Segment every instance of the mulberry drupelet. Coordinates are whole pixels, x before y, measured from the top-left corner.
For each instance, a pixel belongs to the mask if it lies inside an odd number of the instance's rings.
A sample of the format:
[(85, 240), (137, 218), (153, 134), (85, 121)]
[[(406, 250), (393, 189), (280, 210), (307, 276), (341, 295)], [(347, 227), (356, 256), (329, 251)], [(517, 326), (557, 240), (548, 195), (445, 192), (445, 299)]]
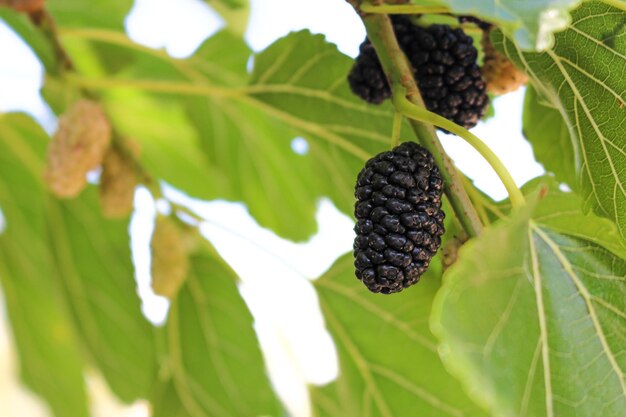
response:
[(353, 93), (361, 98), (365, 101), (372, 104), (379, 104), (391, 97), (391, 91), (387, 80), (374, 48), (370, 41), (367, 38), (360, 46), (360, 52), (357, 58), (354, 66), (348, 77), (350, 87)]
[(355, 213), (356, 219), (354, 249), (356, 275), (371, 292), (388, 294), (398, 292), (417, 282), (428, 266), (440, 246), (444, 228), (443, 221), (445, 216), (441, 208), (443, 181), (432, 156), (426, 149), (412, 142), (405, 142), (392, 150), (378, 154), (369, 160), (359, 174), (355, 190)]

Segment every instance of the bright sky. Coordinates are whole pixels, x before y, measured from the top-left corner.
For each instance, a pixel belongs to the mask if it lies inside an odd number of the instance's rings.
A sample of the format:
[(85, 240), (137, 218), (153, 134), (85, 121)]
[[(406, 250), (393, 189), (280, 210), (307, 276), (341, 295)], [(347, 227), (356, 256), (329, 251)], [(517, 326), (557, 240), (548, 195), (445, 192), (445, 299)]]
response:
[[(309, 281), (321, 275), (339, 255), (351, 250), (353, 236), (351, 219), (337, 211), (329, 200), (321, 200), (318, 207), (319, 233), (305, 244), (295, 244), (280, 238), (270, 231), (260, 228), (241, 204), (221, 202), (190, 202), (208, 220), (200, 228), (241, 277), (241, 291), (255, 317), (255, 324), (275, 386), (295, 417), (306, 417), (310, 415), (305, 383), (323, 384), (333, 379), (337, 371), (334, 346), (319, 311), (316, 294)], [(344, 53), (354, 56), (365, 35), (361, 23), (346, 2), (330, 0), (252, 0), (252, 14), (246, 40), (257, 52), (291, 31), (307, 28), (316, 33), (322, 33)], [(216, 32), (222, 24), (221, 19), (199, 0), (138, 0), (127, 21), (127, 31), (135, 41), (156, 48), (164, 48), (174, 56), (188, 56), (208, 36)], [(55, 119), (38, 94), (43, 70), (33, 55), (5, 25), (0, 25), (0, 90), (0, 111), (22, 110), (31, 114), (49, 131), (54, 131)], [(533, 158), (531, 149), (521, 135), (521, 112), (523, 95), (522, 91), (497, 99), (494, 104), (497, 116), (473, 129), (501, 158), (519, 185), (544, 172)], [(133, 254), (137, 267), (137, 281), (145, 315), (155, 323), (163, 322), (167, 309), (167, 301), (153, 294), (150, 287), (148, 243), (157, 206), (162, 210), (168, 210), (161, 204), (155, 205), (146, 190), (139, 190), (136, 196), (136, 211), (131, 224)], [(460, 168), (484, 191), (498, 199), (506, 196), (504, 188), (483, 159), (463, 141), (453, 136), (441, 135), (445, 147)], [(190, 199), (170, 189), (166, 195), (177, 201), (189, 203)], [(299, 138), (292, 144), (295, 152), (306, 152), (306, 144)], [(129, 411), (133, 416), (146, 414), (144, 407)], [(0, 360), (0, 381), (5, 372), (15, 373), (14, 369), (4, 369)], [(247, 254), (244, 262), (239, 255), (243, 250)], [(0, 232), (3, 221), (0, 211)], [(282, 288), (279, 295), (274, 288)], [(5, 399), (0, 393), (0, 404)]]

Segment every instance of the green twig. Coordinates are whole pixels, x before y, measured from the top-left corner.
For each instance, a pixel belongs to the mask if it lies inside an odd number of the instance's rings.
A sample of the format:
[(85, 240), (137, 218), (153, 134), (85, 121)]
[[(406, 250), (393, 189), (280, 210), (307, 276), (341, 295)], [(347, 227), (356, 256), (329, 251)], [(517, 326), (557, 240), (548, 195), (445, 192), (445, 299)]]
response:
[[(58, 62), (58, 70), (65, 81), (78, 87), (82, 96), (94, 100), (99, 101), (100, 98), (89, 89), (88, 82), (84, 85), (75, 81), (83, 79), (77, 73), (72, 61), (69, 55), (61, 43), (59, 36), (59, 31), (53, 18), (48, 11), (44, 9), (35, 13), (29, 15), (30, 19), (42, 32), (46, 37), (52, 46)], [(165, 198), (160, 185), (156, 179), (146, 170), (135, 153), (130, 147), (126, 138), (122, 135), (113, 127), (113, 136), (111, 146), (115, 148), (131, 165), (139, 183), (145, 186), (155, 199)], [(170, 203), (179, 210), (183, 209), (171, 202)]]
[(57, 27), (53, 18), (47, 10), (43, 9), (32, 13), (28, 15), (33, 24), (38, 27), (49, 41), (57, 59), (57, 70), (61, 73), (75, 70), (72, 61), (59, 40)]
[(360, 10), (365, 13), (376, 14), (443, 14), (450, 13), (450, 9), (442, 6), (430, 6), (411, 4), (374, 4), (370, 2), (363, 2), (360, 6)]
[(406, 116), (422, 122), (430, 123), (447, 130), (462, 138), (478, 151), (494, 170), (504, 185), (509, 195), (513, 207), (519, 207), (525, 204), (525, 199), (522, 193), (515, 183), (509, 172), (502, 162), (497, 156), (485, 143), (472, 133), (466, 129), (452, 122), (445, 118), (416, 105), (410, 102), (406, 97), (402, 87), (399, 87), (393, 91), (393, 101), (397, 110), (401, 112)]
[[(469, 237), (474, 237), (479, 235), (482, 229), (482, 223), (471, 201), (463, 187), (462, 179), (455, 166), (445, 152), (432, 125), (423, 123), (414, 119), (409, 119), (411, 126), (421, 145), (428, 149), (433, 156), (444, 181), (446, 195), (458, 219)], [(406, 91), (410, 101), (419, 106), (425, 106), (413, 77), (413, 71), (405, 56), (398, 45), (390, 20), (387, 15), (369, 14), (362, 17), (368, 36), (375, 48), (382, 65), (389, 78), (391, 85), (402, 85)]]
[(73, 74), (67, 74), (65, 78), (70, 83), (78, 87), (90, 90), (105, 90), (115, 88), (129, 88), (156, 92), (218, 97), (230, 97), (243, 94), (240, 90), (232, 88), (223, 88), (205, 84), (198, 84), (176, 81), (162, 81), (123, 79), (102, 78), (96, 79)]
[(400, 136), (403, 118), (403, 115), (399, 112), (395, 112), (393, 121), (393, 125), (391, 139), (391, 147), (392, 149), (399, 145), (400, 141)]

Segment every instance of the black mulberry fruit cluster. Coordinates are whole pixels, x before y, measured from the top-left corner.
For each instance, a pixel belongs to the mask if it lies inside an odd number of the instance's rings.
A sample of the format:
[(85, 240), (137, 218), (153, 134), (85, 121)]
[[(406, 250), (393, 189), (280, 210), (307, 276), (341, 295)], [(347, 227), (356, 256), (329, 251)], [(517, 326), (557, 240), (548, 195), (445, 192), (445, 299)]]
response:
[(443, 220), (445, 216), (441, 208), (443, 181), (432, 156), (426, 149), (412, 142), (405, 142), (392, 150), (381, 153), (370, 159), (358, 175), (355, 191), (355, 213), (356, 219), (354, 249), (356, 275), (372, 292), (388, 294), (398, 292), (416, 283), (425, 271), (441, 244), (441, 237), (444, 232)]
[[(395, 14), (392, 18), (394, 30), (400, 46), (413, 67), (415, 78), (427, 109), (436, 113), (466, 128), (474, 127), (484, 114), (488, 105), (488, 97), (486, 93), (486, 84), (476, 63), (478, 53), (473, 44), (473, 40), (460, 29), (453, 29), (446, 25), (435, 24), (425, 28), (413, 24), (407, 16)], [(374, 104), (379, 103), (390, 95), (390, 86), (368, 39), (361, 46), (361, 53), (366, 52), (368, 57), (358, 57), (348, 77), (352, 91), (364, 100)], [(370, 74), (374, 68), (381, 73), (369, 78), (364, 75)], [(371, 63), (375, 59), (378, 65)]]

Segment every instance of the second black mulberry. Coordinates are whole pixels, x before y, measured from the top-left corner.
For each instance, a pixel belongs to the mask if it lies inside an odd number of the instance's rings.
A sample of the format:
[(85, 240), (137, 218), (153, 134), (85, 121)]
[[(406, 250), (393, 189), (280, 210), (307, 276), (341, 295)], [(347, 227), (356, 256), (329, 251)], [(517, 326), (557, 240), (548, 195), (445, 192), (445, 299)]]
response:
[(441, 208), (443, 181), (432, 156), (426, 149), (412, 142), (406, 142), (391, 150), (377, 155), (368, 161), (358, 176), (355, 192), (356, 197), (355, 214), (356, 219), (354, 249), (356, 275), (372, 292), (388, 294), (398, 292), (417, 282), (428, 266), (441, 244), (441, 237), (444, 232), (444, 214)]
[[(460, 29), (454, 29), (446, 25), (436, 24), (425, 28), (413, 24), (406, 15), (393, 15), (392, 22), (398, 43), (412, 65), (417, 84), (427, 109), (440, 115), (466, 128), (473, 128), (485, 113), (489, 101), (486, 92), (486, 85), (476, 61), (478, 53), (473, 44), (473, 40)], [(348, 78), (352, 91), (366, 101), (377, 104), (390, 96), (390, 87), (371, 43), (366, 39), (361, 48), (361, 54), (357, 58)]]

